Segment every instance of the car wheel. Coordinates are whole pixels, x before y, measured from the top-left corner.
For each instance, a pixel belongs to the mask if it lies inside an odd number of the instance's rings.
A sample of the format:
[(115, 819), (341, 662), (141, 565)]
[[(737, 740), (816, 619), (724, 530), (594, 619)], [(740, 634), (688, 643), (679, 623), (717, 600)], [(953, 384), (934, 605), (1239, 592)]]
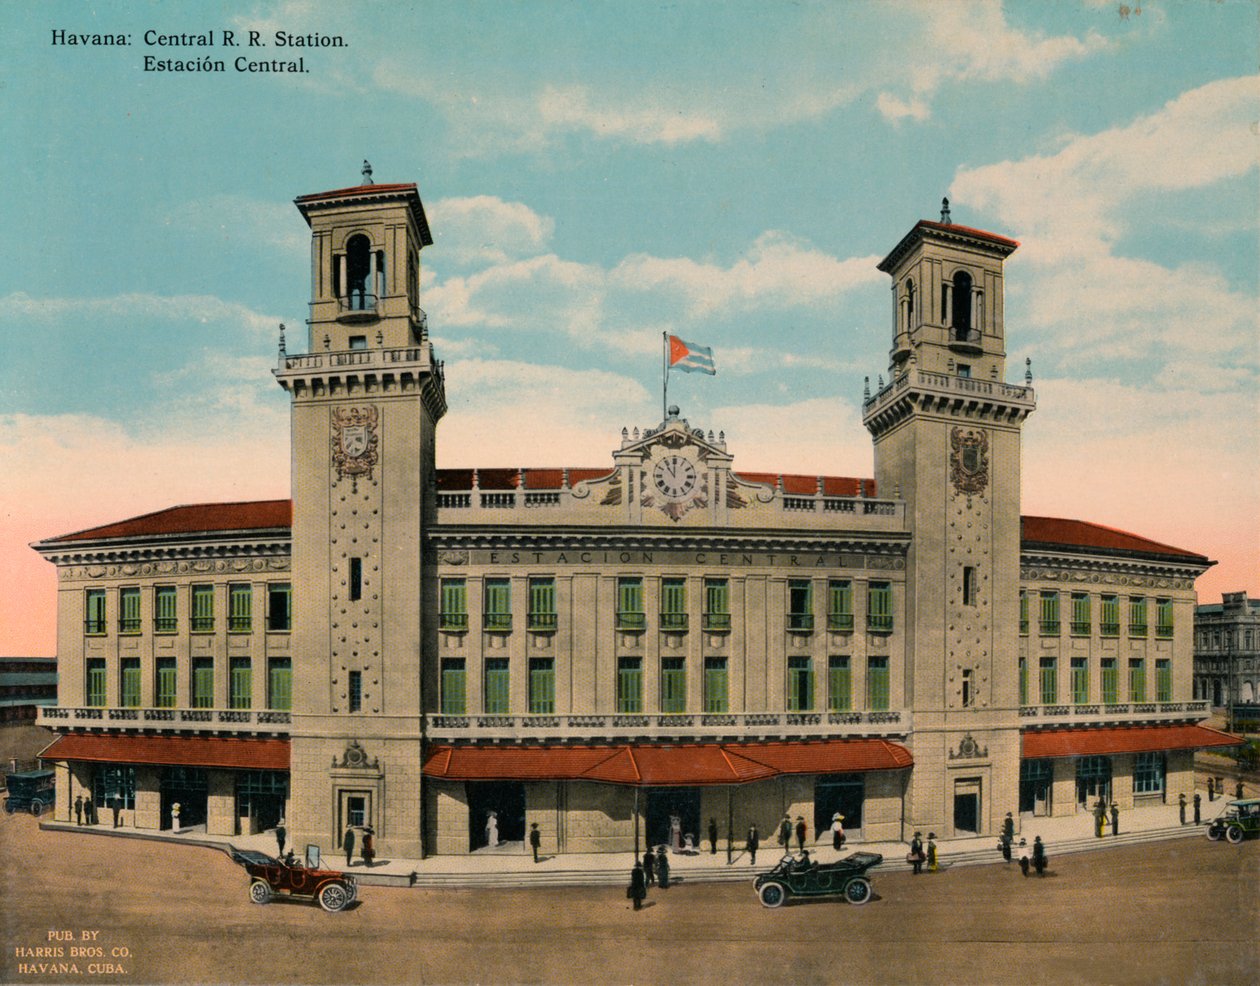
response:
[(1211, 841), (1218, 841), (1222, 838), (1222, 833), (1219, 827), (1214, 824), (1207, 826), (1206, 833), (1207, 838)]
[(249, 887), (248, 894), (251, 902), (261, 905), (269, 903), (272, 897), (272, 892), (270, 887), (266, 882), (259, 880), (254, 880)]
[(337, 912), (345, 908), (350, 902), (351, 898), (345, 887), (341, 883), (327, 883), (318, 893), (318, 902), (323, 909), (329, 912)]
[(1225, 836), (1228, 841), (1232, 844), (1239, 844), (1245, 839), (1245, 833), (1241, 826), (1231, 825), (1226, 829)]
[(14, 814), (17, 809), (12, 801), (6, 800), (5, 805), (5, 810), (7, 814)]
[(789, 895), (787, 888), (781, 884), (773, 881), (764, 884), (758, 891), (758, 895), (763, 906), (770, 908), (776, 908), (782, 905), (787, 899)]
[(30, 812), (34, 817), (39, 817), (44, 809), (44, 806), (42, 802), (38, 800), (33, 800), (30, 806)]
[(849, 904), (860, 905), (867, 903), (872, 897), (872, 888), (870, 883), (866, 878), (859, 877), (850, 881), (844, 888), (844, 895)]

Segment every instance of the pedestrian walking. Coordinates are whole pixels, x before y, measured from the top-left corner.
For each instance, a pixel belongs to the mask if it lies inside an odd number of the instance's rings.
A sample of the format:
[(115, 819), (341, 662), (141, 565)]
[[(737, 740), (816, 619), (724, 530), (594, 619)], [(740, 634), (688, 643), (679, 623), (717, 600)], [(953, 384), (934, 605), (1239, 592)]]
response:
[(275, 833), (278, 845), (278, 855), (283, 855), (284, 851), (287, 834), (285, 819), (282, 815), (276, 824)]
[(649, 845), (643, 854), (642, 861), (642, 865), (647, 886), (654, 886), (656, 882), (655, 871), (655, 857), (652, 849)]
[(631, 874), (631, 881), (627, 893), (633, 902), (633, 909), (637, 911), (641, 909), (642, 902), (647, 893), (644, 869), (641, 863), (636, 861)]
[(111, 800), (111, 805), (113, 816), (113, 827), (116, 828), (120, 827), (120, 814), (122, 806), (122, 800), (117, 794)]
[(352, 827), (348, 827), (345, 832), (342, 841), (342, 847), (344, 851), (346, 860), (346, 867), (352, 866), (352, 858), (356, 840), (355, 833)]
[(919, 875), (925, 858), (921, 836), (921, 832), (916, 831), (910, 845), (911, 847), (907, 859), (911, 863), (913, 875)]
[(1032, 860), (1033, 866), (1039, 877), (1043, 877), (1048, 863), (1048, 858), (1045, 852), (1044, 844), (1042, 842), (1040, 836), (1036, 836), (1032, 850)]
[(74, 805), (76, 818), (76, 825), (83, 825), (83, 799), (82, 794), (76, 797)]
[(360, 853), (366, 867), (370, 868), (373, 864), (375, 854), (374, 845), (374, 829), (370, 826), (364, 826)]
[(1005, 862), (1008, 864), (1012, 861), (1012, 839), (1004, 834), (1000, 840), (999, 848)]
[(716, 845), (718, 838), (718, 827), (715, 818), (711, 817), (708, 824), (708, 836), (711, 848), (711, 854), (716, 854), (717, 850)]
[(1025, 878), (1028, 876), (1030, 867), (1030, 854), (1025, 839), (1021, 838), (1019, 844), (1018, 858), (1019, 864), (1022, 874)]
[(927, 863), (929, 872), (936, 872), (938, 868), (937, 848), (935, 842), (935, 833), (930, 832), (928, 837), (927, 848)]
[(659, 886), (663, 889), (669, 889), (669, 884), (670, 866), (664, 845), (660, 845), (657, 850), (656, 869), (657, 879)]
[(1106, 806), (1101, 796), (1094, 806), (1095, 832), (1096, 837), (1101, 838), (1103, 835), (1106, 822)]
[(1209, 802), (1214, 802), (1216, 790), (1213, 778), (1209, 777), (1207, 784), (1208, 798)]
[(795, 829), (800, 851), (804, 851), (807, 833), (807, 826), (803, 816), (798, 816)]
[(833, 837), (833, 848), (838, 851), (843, 848), (846, 838), (843, 827), (844, 816), (836, 812), (833, 816), (831, 829)]
[(1111, 806), (1111, 810), (1112, 832), (1113, 836), (1118, 836), (1119, 812), (1118, 803), (1113, 802)]
[(778, 837), (778, 841), (786, 855), (790, 850), (790, 845), (792, 828), (790, 816), (786, 814), (779, 826)]
[(759, 847), (759, 835), (755, 824), (750, 826), (746, 843), (746, 849), (750, 856), (750, 864), (755, 866), (756, 854)]
[(531, 829), (529, 835), (529, 842), (532, 851), (534, 864), (539, 862), (539, 852), (541, 841), (540, 831), (537, 823), (531, 823)]
[(1183, 791), (1179, 796), (1179, 822), (1183, 827), (1186, 823), (1186, 811), (1187, 803), (1185, 795)]
[(172, 804), (171, 811), (171, 823), (172, 831), (178, 833), (181, 827), (180, 822), (181, 810), (181, 804), (177, 802)]
[(1201, 824), (1201, 817), (1200, 813), (1201, 809), (1201, 796), (1196, 792), (1193, 797), (1193, 818), (1195, 826)]
[(1013, 841), (1015, 828), (1012, 813), (1008, 811), (1005, 816), (1003, 824), (1003, 835), (1008, 843)]

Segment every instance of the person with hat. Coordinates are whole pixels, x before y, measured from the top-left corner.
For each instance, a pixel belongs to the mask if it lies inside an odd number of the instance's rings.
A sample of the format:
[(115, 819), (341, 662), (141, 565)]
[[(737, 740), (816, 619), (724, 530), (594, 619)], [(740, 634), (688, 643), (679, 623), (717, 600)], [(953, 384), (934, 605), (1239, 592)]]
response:
[(633, 910), (641, 910), (643, 900), (647, 894), (645, 875), (643, 865), (636, 860), (632, 870), (631, 879), (627, 895), (633, 900)]
[(1186, 825), (1186, 814), (1187, 800), (1184, 792), (1179, 794), (1179, 819), (1180, 825)]
[(361, 856), (365, 866), (370, 868), (373, 864), (375, 854), (374, 845), (374, 829), (369, 825), (363, 827), (363, 833), (361, 843)]
[(750, 825), (746, 843), (746, 848), (750, 857), (750, 864), (756, 866), (756, 854), (760, 843), (759, 834), (755, 824)]
[(798, 815), (795, 830), (798, 841), (799, 849), (804, 852), (807, 833), (807, 826), (803, 817)]
[(1018, 858), (1019, 864), (1022, 874), (1025, 878), (1028, 876), (1030, 867), (1030, 854), (1027, 846), (1026, 839), (1021, 838), (1019, 844)]
[(846, 839), (843, 827), (844, 816), (837, 812), (833, 816), (831, 829), (833, 836), (833, 848), (838, 851), (842, 849)]
[(1046, 868), (1048, 864), (1048, 859), (1045, 852), (1045, 848), (1040, 836), (1036, 836), (1032, 850), (1032, 859), (1033, 865), (1039, 877), (1043, 877)]
[(936, 872), (938, 868), (937, 848), (935, 842), (936, 837), (934, 832), (930, 832), (928, 837), (927, 850), (928, 872)]
[(661, 889), (669, 889), (670, 866), (668, 858), (666, 854), (666, 848), (663, 844), (657, 847), (656, 872), (658, 882)]
[(921, 832), (916, 831), (911, 842), (910, 852), (907, 857), (913, 868), (913, 875), (920, 874), (922, 865), (924, 861), (923, 842), (922, 844)]
[(790, 815), (785, 814), (782, 821), (779, 826), (778, 841), (782, 847), (785, 854), (790, 850), (790, 845), (792, 828)]

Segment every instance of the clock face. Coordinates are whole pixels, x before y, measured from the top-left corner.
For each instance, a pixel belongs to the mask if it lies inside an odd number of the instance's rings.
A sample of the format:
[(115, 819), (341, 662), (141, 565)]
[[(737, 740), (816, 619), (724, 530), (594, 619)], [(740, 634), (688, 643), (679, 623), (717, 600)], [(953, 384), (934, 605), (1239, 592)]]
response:
[(694, 465), (686, 458), (674, 454), (663, 458), (657, 462), (653, 470), (653, 478), (656, 488), (666, 497), (677, 500), (685, 497), (696, 487), (697, 475)]

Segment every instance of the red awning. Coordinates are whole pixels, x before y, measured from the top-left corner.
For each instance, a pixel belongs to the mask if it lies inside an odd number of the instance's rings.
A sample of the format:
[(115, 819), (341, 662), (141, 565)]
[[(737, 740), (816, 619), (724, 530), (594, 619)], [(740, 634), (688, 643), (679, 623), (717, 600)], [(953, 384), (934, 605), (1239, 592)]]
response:
[(914, 763), (910, 752), (897, 744), (877, 739), (802, 742), (704, 744), (573, 746), (441, 746), (433, 748), (424, 765), (424, 775), (452, 780), (582, 780), (629, 785), (656, 786), (697, 786), (747, 783), (785, 774), (856, 772), (906, 768)]
[(1024, 732), (1022, 738), (1022, 756), (1026, 759), (1161, 751), (1237, 745), (1242, 739), (1217, 730), (1197, 725), (1171, 725), (1040, 730)]
[(229, 737), (140, 736), (111, 734), (76, 733), (60, 737), (41, 753), (41, 758), (50, 760), (106, 762), (132, 764), (175, 765), (276, 770), (288, 771), (290, 766), (290, 744), (288, 739)]

